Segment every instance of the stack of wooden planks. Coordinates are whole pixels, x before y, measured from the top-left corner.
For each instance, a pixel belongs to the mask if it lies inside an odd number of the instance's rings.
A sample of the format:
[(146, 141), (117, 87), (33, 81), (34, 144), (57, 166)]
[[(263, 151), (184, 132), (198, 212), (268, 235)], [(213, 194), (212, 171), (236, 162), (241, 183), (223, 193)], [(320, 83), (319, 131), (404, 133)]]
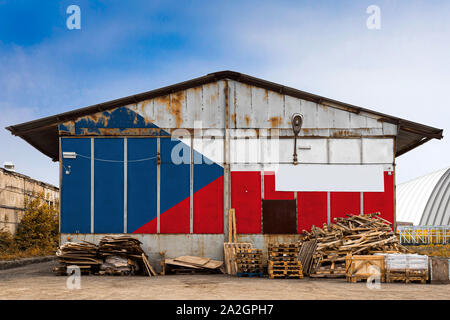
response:
[(346, 277), (345, 259), (348, 254), (353, 255), (371, 255), (377, 253), (390, 253), (409, 252), (406, 248), (401, 245), (398, 239), (392, 230), (391, 223), (379, 217), (379, 213), (359, 215), (351, 215), (347, 214), (345, 218), (335, 218), (333, 223), (328, 226), (325, 223), (322, 228), (312, 227), (311, 232), (303, 231), (303, 241), (317, 240), (317, 247), (312, 258), (312, 264), (310, 272), (311, 277)]
[(269, 244), (268, 251), (268, 270), (269, 278), (296, 278), (301, 279), (303, 278), (302, 265), (299, 260), (300, 244), (298, 243), (283, 243), (279, 244)]
[(139, 272), (145, 272), (151, 277), (152, 273), (147, 264), (148, 260), (141, 246), (142, 243), (137, 239), (129, 236), (124, 235), (122, 236), (104, 236), (99, 242), (98, 252), (100, 257), (106, 260), (100, 267), (100, 274), (113, 275), (133, 275)]
[(56, 254), (59, 265), (52, 270), (59, 275), (67, 275), (67, 266), (75, 265), (79, 267), (82, 274), (88, 274), (96, 272), (98, 270), (98, 266), (102, 264), (103, 261), (97, 257), (97, 247), (95, 244), (84, 241), (82, 243), (68, 242), (64, 243), (57, 251)]
[(101, 239), (99, 243), (99, 256), (104, 257), (111, 256), (111, 255), (137, 259), (141, 259), (144, 252), (141, 247), (141, 242), (137, 239), (129, 236), (123, 235), (125, 236), (106, 236)]
[(236, 260), (238, 272), (237, 271), (237, 276), (242, 277), (263, 277), (263, 270), (262, 253), (262, 249), (244, 248), (238, 248), (236, 252)]
[(223, 261), (219, 261), (208, 258), (199, 257), (193, 256), (181, 256), (174, 259), (165, 258), (165, 263), (166, 267), (165, 269), (165, 273), (186, 274), (194, 274), (217, 273), (222, 273)]

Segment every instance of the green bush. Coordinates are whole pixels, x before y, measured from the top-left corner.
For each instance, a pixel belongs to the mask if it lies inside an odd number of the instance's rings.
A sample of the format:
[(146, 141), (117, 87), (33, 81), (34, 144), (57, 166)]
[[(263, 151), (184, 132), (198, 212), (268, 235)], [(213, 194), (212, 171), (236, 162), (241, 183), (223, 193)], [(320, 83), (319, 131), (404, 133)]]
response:
[(10, 252), (15, 250), (15, 244), (14, 239), (9, 230), (4, 230), (0, 229), (0, 252)]
[(57, 206), (49, 206), (42, 194), (32, 200), (26, 199), (25, 209), (25, 213), (18, 226), (14, 239), (16, 246), (19, 250), (26, 250), (35, 248), (47, 251), (48, 250), (55, 250), (58, 245), (58, 235), (59, 231)]

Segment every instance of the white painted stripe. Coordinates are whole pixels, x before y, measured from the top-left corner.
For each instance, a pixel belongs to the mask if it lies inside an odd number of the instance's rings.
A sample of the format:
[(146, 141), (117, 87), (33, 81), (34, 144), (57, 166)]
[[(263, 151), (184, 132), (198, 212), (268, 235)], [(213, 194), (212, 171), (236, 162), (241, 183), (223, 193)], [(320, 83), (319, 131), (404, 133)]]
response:
[(275, 174), (276, 176), (276, 191), (326, 191), (349, 192), (360, 192), (364, 191), (371, 192), (384, 192), (384, 177), (382, 165), (343, 165), (300, 164), (296, 165), (280, 164)]

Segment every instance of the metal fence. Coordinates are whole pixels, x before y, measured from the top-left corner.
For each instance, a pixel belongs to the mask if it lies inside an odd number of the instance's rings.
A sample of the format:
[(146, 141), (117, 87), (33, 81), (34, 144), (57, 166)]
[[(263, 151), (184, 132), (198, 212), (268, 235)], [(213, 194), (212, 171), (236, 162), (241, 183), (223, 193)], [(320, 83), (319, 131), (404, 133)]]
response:
[(397, 230), (398, 230), (400, 237), (400, 242), (403, 244), (445, 244), (450, 243), (450, 226), (398, 226)]

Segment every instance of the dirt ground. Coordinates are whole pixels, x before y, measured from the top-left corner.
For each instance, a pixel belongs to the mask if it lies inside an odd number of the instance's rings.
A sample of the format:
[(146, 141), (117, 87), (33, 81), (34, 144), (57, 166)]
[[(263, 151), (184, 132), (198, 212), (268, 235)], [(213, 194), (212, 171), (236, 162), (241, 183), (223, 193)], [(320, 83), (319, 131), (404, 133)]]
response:
[(381, 289), (368, 289), (365, 283), (349, 284), (343, 279), (296, 279), (241, 278), (225, 275), (171, 275), (148, 278), (143, 276), (122, 277), (108, 276), (81, 276), (81, 290), (71, 290), (66, 287), (67, 277), (54, 275), (51, 270), (56, 263), (52, 261), (24, 266), (17, 268), (0, 271), (0, 299), (185, 299), (189, 300), (202, 299), (234, 300), (249, 299), (346, 299), (450, 299), (450, 285), (412, 284), (381, 284)]

